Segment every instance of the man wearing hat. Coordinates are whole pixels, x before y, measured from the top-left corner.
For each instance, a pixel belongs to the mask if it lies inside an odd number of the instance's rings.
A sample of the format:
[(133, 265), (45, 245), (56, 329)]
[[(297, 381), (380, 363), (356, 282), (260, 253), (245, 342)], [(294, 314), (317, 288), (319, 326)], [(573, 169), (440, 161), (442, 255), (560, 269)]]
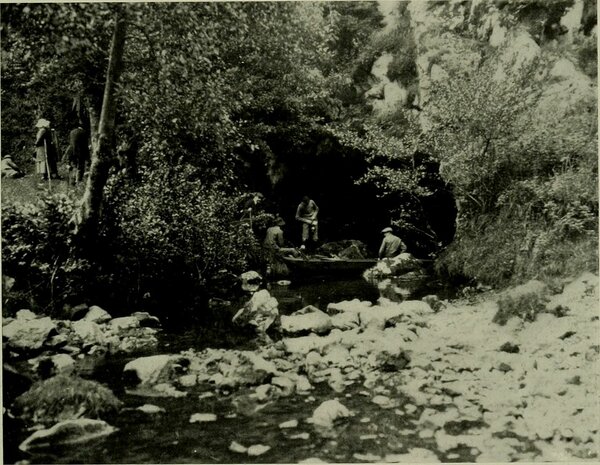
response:
[(76, 185), (83, 180), (83, 178), (86, 167), (90, 160), (90, 153), (88, 145), (88, 137), (87, 132), (83, 129), (81, 121), (77, 128), (73, 129), (69, 135), (69, 144), (62, 159), (67, 162), (69, 169), (69, 177), (70, 182)]
[(390, 258), (394, 257), (400, 254), (405, 252), (407, 248), (400, 238), (393, 234), (393, 231), (391, 227), (386, 227), (381, 231), (384, 237), (379, 250), (379, 259)]
[(52, 178), (58, 177), (57, 164), (57, 151), (54, 143), (49, 121), (43, 118), (38, 120), (36, 127), (38, 130), (36, 137), (35, 148), (36, 146), (36, 173), (41, 175), (42, 179), (48, 179), (48, 174)]
[(281, 228), (285, 225), (285, 221), (280, 217), (278, 216), (275, 220), (273, 225), (267, 229), (263, 245), (267, 248), (274, 250), (278, 250), (283, 247), (284, 243), (283, 231)]

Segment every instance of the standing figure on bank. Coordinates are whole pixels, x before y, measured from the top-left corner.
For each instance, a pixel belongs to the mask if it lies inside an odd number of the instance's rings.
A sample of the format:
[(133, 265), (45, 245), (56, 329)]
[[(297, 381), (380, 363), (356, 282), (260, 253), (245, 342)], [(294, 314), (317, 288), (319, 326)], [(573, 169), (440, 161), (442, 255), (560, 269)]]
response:
[(53, 131), (50, 127), (50, 123), (48, 120), (41, 118), (36, 125), (37, 131), (35, 144), (36, 150), (36, 173), (40, 175), (43, 180), (50, 178), (58, 178), (57, 161), (57, 151), (53, 135)]
[(242, 220), (248, 220), (251, 227), (252, 225), (253, 218), (255, 218), (260, 209), (260, 205), (264, 199), (264, 195), (261, 193), (255, 193), (244, 202), (242, 213)]
[(381, 231), (384, 236), (379, 251), (378, 255), (379, 259), (390, 258), (394, 257), (406, 251), (407, 247), (400, 238), (393, 234), (393, 231), (391, 227), (386, 227)]
[(87, 132), (83, 128), (80, 123), (78, 127), (72, 130), (69, 135), (69, 144), (62, 159), (67, 163), (69, 174), (69, 181), (75, 185), (82, 181), (87, 165), (90, 160), (90, 155)]
[(319, 209), (315, 202), (307, 196), (304, 196), (301, 202), (298, 206), (295, 218), (298, 221), (302, 222), (302, 245), (305, 249), (308, 240), (311, 239), (315, 243), (318, 239), (318, 218)]

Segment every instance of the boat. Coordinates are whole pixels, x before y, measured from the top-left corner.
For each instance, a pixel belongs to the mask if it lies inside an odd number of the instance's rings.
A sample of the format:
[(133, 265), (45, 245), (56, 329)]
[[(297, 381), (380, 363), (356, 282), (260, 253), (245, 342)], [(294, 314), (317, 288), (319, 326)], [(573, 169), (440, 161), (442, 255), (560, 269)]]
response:
[(367, 269), (373, 266), (377, 263), (377, 259), (373, 258), (359, 259), (350, 259), (346, 258), (330, 257), (316, 255), (314, 256), (304, 256), (300, 257), (284, 256), (282, 258), (292, 274), (299, 274), (316, 276), (331, 275), (353, 275), (358, 276)]

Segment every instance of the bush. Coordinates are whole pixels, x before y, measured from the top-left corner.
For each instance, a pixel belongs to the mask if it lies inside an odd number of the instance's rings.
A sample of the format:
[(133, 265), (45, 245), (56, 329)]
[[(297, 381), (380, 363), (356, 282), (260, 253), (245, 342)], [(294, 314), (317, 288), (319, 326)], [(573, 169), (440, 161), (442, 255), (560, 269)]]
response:
[(492, 321), (500, 325), (505, 325), (510, 318), (517, 317), (525, 321), (532, 322), (536, 319), (538, 314), (545, 310), (545, 296), (547, 292), (547, 287), (542, 283), (538, 281), (531, 281), (507, 292), (498, 299), (498, 310)]
[(460, 233), (455, 240), (440, 256), (436, 266), (438, 272), (453, 277), (466, 277), (475, 278), (478, 282), (495, 286), (503, 286), (535, 279), (550, 281), (557, 278), (576, 275), (584, 271), (598, 272), (598, 250), (597, 229), (593, 226), (576, 234), (566, 234), (565, 222), (559, 221), (549, 224), (541, 219), (533, 220), (503, 211), (500, 215), (486, 216), (461, 225)]
[(95, 419), (102, 418), (117, 412), (122, 404), (109, 389), (97, 382), (83, 379), (79, 377), (70, 375), (58, 375), (52, 378), (35, 383), (27, 392), (18, 397), (13, 405), (14, 412), (23, 419), (39, 423), (49, 424), (65, 420), (83, 417)]
[(2, 206), (2, 255), (3, 275), (15, 278), (15, 284), (10, 293), (4, 297), (3, 311), (9, 311), (24, 305), (48, 314), (55, 314), (65, 302), (71, 299), (83, 298), (86, 292), (90, 267), (89, 261), (82, 257), (77, 248), (71, 226), (69, 222), (75, 208), (75, 202), (66, 195), (58, 194), (45, 196), (36, 204), (28, 204), (24, 205), (12, 204)]
[(260, 259), (258, 243), (248, 225), (241, 221), (235, 198), (201, 183), (196, 170), (188, 166), (180, 166), (140, 172), (140, 183), (133, 185), (120, 176), (113, 178), (107, 189), (107, 204), (102, 237), (103, 249), (110, 253), (103, 253), (99, 260), (101, 268), (113, 270), (110, 276), (105, 275), (103, 286), (118, 295), (129, 296), (130, 302), (137, 303), (141, 296), (150, 294), (162, 304), (190, 306), (194, 304), (194, 297), (206, 295), (210, 281), (223, 270), (238, 274)]

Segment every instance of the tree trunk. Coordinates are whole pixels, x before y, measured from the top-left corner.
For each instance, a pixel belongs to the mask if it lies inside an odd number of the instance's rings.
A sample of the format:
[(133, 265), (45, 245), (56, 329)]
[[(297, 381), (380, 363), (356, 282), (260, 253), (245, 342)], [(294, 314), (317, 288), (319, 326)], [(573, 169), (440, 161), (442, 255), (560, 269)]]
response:
[(95, 150), (98, 137), (99, 119), (96, 107), (93, 105), (91, 97), (87, 96), (85, 100), (86, 111), (89, 118), (89, 130), (90, 140), (92, 144), (92, 152)]
[[(113, 139), (116, 111), (116, 88), (122, 70), (124, 49), (126, 33), (126, 23), (124, 10), (118, 9), (111, 46), (101, 113), (97, 135), (97, 141), (93, 145), (90, 170), (89, 176), (79, 210), (74, 219), (77, 232), (88, 240), (93, 240), (97, 235), (104, 188), (108, 177), (108, 173), (114, 156)], [(90, 114), (92, 126), (94, 115)]]

